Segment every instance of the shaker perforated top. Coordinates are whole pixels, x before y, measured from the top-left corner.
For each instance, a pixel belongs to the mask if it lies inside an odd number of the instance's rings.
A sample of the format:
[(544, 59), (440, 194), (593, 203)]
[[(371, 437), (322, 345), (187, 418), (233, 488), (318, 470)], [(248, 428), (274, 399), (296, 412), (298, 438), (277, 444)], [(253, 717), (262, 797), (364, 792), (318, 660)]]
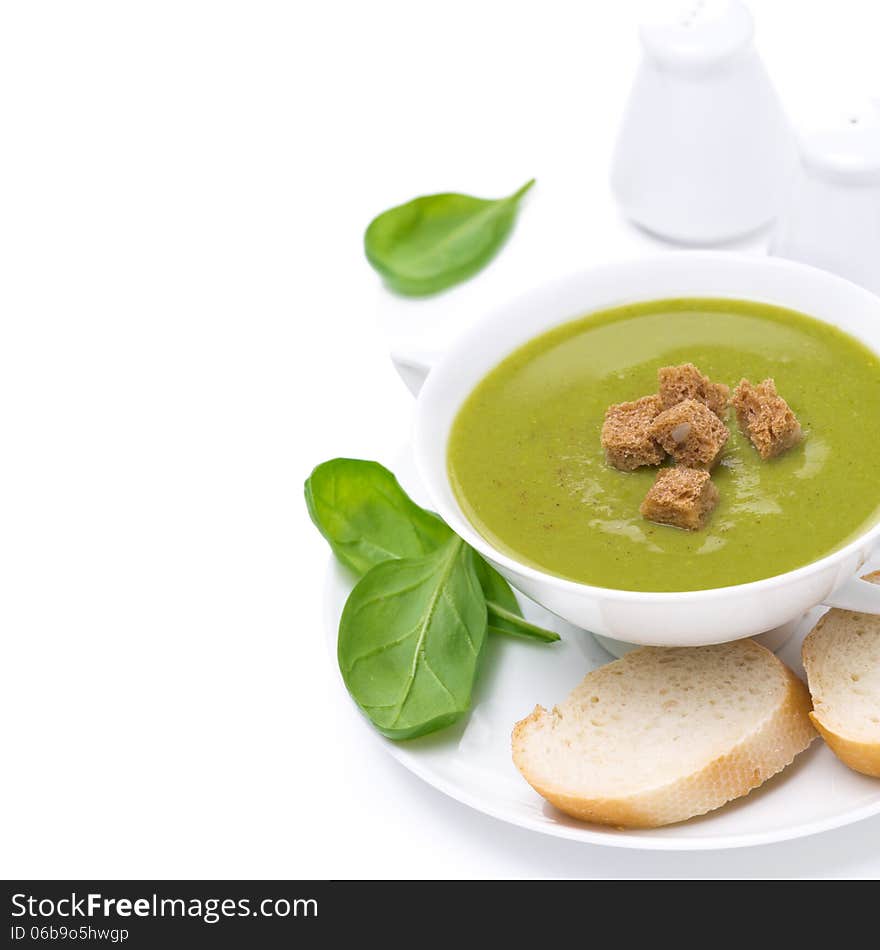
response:
[(801, 152), (803, 163), (810, 173), (820, 178), (840, 184), (873, 185), (880, 184), (880, 105), (875, 103), (853, 110), (825, 128), (802, 136), (801, 141)]
[(646, 54), (667, 68), (686, 70), (701, 70), (721, 65), (751, 46), (754, 29), (751, 14), (745, 5), (737, 0), (652, 0), (640, 25), (640, 37)]

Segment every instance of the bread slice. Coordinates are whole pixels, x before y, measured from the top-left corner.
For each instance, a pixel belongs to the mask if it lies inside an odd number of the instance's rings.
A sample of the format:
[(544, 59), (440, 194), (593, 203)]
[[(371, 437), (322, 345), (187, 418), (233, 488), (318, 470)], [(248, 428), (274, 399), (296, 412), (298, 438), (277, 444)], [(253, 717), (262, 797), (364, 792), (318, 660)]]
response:
[[(808, 677), (813, 704), (812, 721), (834, 753), (849, 767), (866, 775), (880, 777), (880, 616), (854, 612), (835, 608), (828, 611), (805, 639), (802, 648), (802, 658)], [(880, 585), (880, 570), (863, 578)]]
[(696, 648), (642, 648), (588, 674), (563, 703), (549, 712), (540, 706), (512, 730), (513, 759), (518, 769), (537, 792), (562, 811), (582, 820), (625, 827), (652, 827), (678, 822), (709, 811), (751, 791), (790, 763), (817, 736), (809, 720), (810, 696), (802, 682), (769, 651), (749, 639)]

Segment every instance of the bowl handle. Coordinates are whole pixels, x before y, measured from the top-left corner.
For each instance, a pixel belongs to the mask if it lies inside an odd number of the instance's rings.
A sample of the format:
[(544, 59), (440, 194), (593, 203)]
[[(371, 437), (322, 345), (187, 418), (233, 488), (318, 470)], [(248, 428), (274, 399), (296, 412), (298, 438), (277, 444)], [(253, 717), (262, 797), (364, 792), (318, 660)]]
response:
[[(854, 577), (845, 583), (824, 600), (824, 605), (859, 612), (873, 614), (880, 614), (880, 575), (875, 583), (863, 578)], [(873, 577), (876, 575), (868, 575), (865, 577)]]
[(431, 369), (440, 360), (440, 354), (433, 351), (406, 351), (396, 350), (391, 353), (392, 361), (407, 387), (413, 395), (417, 397)]

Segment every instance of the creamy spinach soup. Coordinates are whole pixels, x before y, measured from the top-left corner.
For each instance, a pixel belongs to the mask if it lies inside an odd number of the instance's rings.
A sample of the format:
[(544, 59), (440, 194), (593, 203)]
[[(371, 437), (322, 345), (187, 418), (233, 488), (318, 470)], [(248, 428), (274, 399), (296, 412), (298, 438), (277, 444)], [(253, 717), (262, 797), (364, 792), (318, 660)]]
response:
[[(598, 586), (645, 591), (696, 590), (743, 583), (778, 574), (809, 563), (843, 545), (880, 516), (880, 359), (858, 341), (833, 327), (796, 312), (762, 304), (720, 299), (682, 299), (637, 304), (597, 313), (556, 328), (515, 351), (485, 377), (462, 406), (453, 425), (448, 447), (448, 471), (459, 502), (474, 527), (493, 545), (522, 562), (557, 575)], [(722, 460), (712, 474), (721, 498), (705, 531), (691, 532), (644, 521), (638, 507), (656, 477), (656, 467), (624, 473), (606, 466), (599, 436), (607, 406), (656, 392), (658, 367), (689, 362), (695, 364), (714, 381), (734, 386), (743, 376), (755, 382), (771, 376), (804, 427), (805, 441), (777, 459), (764, 462), (738, 430), (732, 412), (727, 422), (732, 432)]]

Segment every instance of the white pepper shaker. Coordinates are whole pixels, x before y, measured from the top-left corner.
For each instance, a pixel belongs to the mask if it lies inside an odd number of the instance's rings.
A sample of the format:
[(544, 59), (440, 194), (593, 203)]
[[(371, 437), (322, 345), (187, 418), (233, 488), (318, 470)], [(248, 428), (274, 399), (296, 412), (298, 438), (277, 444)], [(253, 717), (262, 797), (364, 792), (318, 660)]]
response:
[(771, 254), (804, 262), (839, 274), (880, 295), (880, 106), (866, 104), (843, 115), (823, 129), (801, 136), (801, 159), (784, 209), (777, 223), (769, 249)]
[(775, 217), (796, 157), (796, 146), (788, 122), (753, 43), (753, 20), (747, 8), (738, 0), (692, 0), (688, 3), (652, 3), (652, 18), (639, 27), (643, 53), (617, 143), (612, 172), (612, 188), (624, 213), (636, 223), (659, 236), (689, 244), (709, 244), (730, 240), (757, 230)]

